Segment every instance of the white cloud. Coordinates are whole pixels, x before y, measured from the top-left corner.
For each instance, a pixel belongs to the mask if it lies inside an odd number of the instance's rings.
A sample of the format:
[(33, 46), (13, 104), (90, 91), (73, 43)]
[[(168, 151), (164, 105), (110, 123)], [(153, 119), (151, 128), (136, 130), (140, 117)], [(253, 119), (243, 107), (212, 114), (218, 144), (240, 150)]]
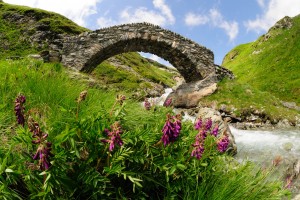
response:
[(257, 4), (258, 3), (260, 7), (265, 7), (265, 1), (267, 0), (257, 0)]
[(56, 12), (65, 16), (74, 21), (78, 24), (84, 26), (86, 22), (85, 21), (87, 18), (89, 16), (96, 13), (96, 4), (101, 2), (100, 1), (102, 0), (28, 0), (24, 1), (16, 0), (5, 0), (6, 3), (16, 4), (20, 5), (24, 5), (28, 6), (42, 9), (50, 11)]
[(165, 0), (153, 0), (154, 7), (160, 10), (164, 16), (166, 16), (168, 20), (171, 23), (169, 24), (174, 24), (175, 22), (175, 18), (172, 13), (171, 9), (169, 7), (164, 1)]
[(101, 17), (97, 19), (97, 23), (99, 27), (100, 28), (107, 27), (115, 25), (119, 24), (118, 23), (118, 22), (110, 18), (105, 17)]
[(286, 16), (288, 16), (292, 17), (299, 14), (300, 12), (300, 5), (299, 0), (268, 0), (268, 2), (264, 1), (262, 5), (261, 1), (263, 0), (258, 0), (259, 5), (262, 6), (263, 11), (262, 15), (257, 16), (257, 18), (253, 20), (248, 20), (245, 24), (246, 28), (247, 26), (247, 30), (255, 31), (259, 33), (262, 31), (266, 31), (277, 22), (277, 21)]
[(210, 19), (206, 16), (200, 15), (195, 14), (190, 12), (191, 13), (188, 13), (185, 17), (185, 24), (189, 26), (193, 26), (202, 25), (206, 24), (209, 20)]
[(185, 24), (189, 26), (193, 26), (202, 25), (210, 23), (212, 26), (220, 28), (224, 30), (229, 37), (230, 41), (233, 41), (236, 37), (238, 35), (239, 29), (238, 24), (236, 21), (230, 22), (225, 20), (219, 11), (215, 9), (210, 9), (209, 13), (206, 15), (199, 15), (192, 13), (188, 13), (185, 17)]
[(134, 9), (130, 7), (128, 7), (123, 10), (119, 13), (119, 18), (115, 20), (111, 19), (112, 18), (101, 17), (97, 20), (97, 24), (101, 27), (105, 27), (114, 25), (119, 24), (129, 23), (142, 22), (147, 22), (158, 25), (162, 26), (167, 25), (171, 25), (175, 23), (175, 17), (174, 17), (170, 8), (165, 2), (164, 0), (153, 0), (152, 4), (153, 3), (155, 10), (151, 10), (147, 8), (143, 7), (139, 7)]
[(120, 22), (123, 23), (145, 22), (147, 22), (158, 25), (163, 25), (170, 24), (166, 18), (165, 16), (164, 16), (160, 13), (152, 10), (148, 10), (148, 9), (144, 7), (141, 7), (134, 10), (128, 8), (124, 10), (120, 13)]
[(218, 27), (223, 29), (229, 37), (230, 41), (233, 41), (236, 37), (238, 35), (239, 29), (238, 24), (236, 21), (230, 22), (223, 19), (223, 17), (219, 11), (215, 9), (211, 9), (209, 15), (212, 22), (215, 27)]

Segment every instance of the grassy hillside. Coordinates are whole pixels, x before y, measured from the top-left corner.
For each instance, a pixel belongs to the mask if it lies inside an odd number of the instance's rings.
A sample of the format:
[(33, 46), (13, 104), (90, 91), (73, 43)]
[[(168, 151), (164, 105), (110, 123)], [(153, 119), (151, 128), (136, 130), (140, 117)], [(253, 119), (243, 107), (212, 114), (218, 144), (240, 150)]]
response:
[(229, 52), (225, 57), (222, 65), (234, 72), (236, 80), (223, 80), (219, 85), (218, 91), (214, 94), (204, 99), (202, 104), (209, 104), (214, 100), (220, 108), (222, 104), (227, 106), (227, 110), (233, 112), (238, 116), (249, 115), (258, 111), (263, 117), (271, 121), (286, 118), (292, 122), (295, 120), (295, 116), (300, 114), (300, 112), (283, 106), (281, 101), (294, 102), (300, 107), (300, 16), (291, 19), (285, 18), (281, 20), (265, 34), (260, 37), (255, 41), (250, 43), (239, 45)]
[[(1, 59), (13, 56), (23, 56), (27, 55), (31, 53), (35, 53), (47, 48), (47, 44), (46, 39), (50, 40), (57, 38), (57, 34), (78, 34), (84, 31), (88, 30), (79, 26), (70, 20), (58, 14), (38, 9), (34, 9), (29, 7), (12, 5), (0, 2), (0, 42), (1, 40), (0, 49), (0, 59)], [(44, 34), (45, 40), (43, 44), (36, 43), (33, 37), (37, 32), (41, 33), (42, 31)]]
[(142, 95), (147, 95), (145, 91), (146, 88), (154, 88), (156, 83), (164, 86), (171, 87), (176, 84), (173, 77), (179, 75), (178, 71), (172, 70), (167, 70), (163, 68), (158, 67), (160, 63), (151, 63), (146, 59), (142, 57), (136, 52), (132, 52), (130, 53), (123, 53), (103, 62), (96, 68), (92, 74), (95, 78), (104, 84), (108, 87), (113, 88), (117, 88), (118, 90), (133, 91), (139, 91), (143, 93)]
[(291, 27), (289, 28), (284, 26), (288, 18), (283, 19), (276, 24), (273, 28), (271, 28), (267, 34), (263, 35), (257, 40), (251, 43), (240, 45), (227, 54), (223, 61), (223, 65), (233, 71), (237, 77), (237, 81), (242, 84), (248, 84), (262, 91), (269, 92), (282, 100), (287, 101), (295, 102), (300, 106), (300, 27), (300, 15), (291, 20)]

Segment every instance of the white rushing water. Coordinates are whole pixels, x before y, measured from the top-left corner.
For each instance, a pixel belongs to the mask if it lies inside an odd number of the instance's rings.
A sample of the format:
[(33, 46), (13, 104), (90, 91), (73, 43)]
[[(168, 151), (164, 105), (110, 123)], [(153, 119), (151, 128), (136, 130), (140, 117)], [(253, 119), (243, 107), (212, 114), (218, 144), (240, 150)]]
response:
[[(148, 100), (151, 104), (151, 106), (157, 105), (162, 106), (163, 106), (163, 104), (167, 98), (170, 93), (173, 92), (172, 88), (165, 88), (165, 93), (161, 95), (163, 96), (157, 97), (152, 97), (148, 98)], [(144, 102), (141, 102), (141, 105), (144, 106)]]
[(293, 159), (297, 158), (300, 159), (300, 130), (274, 130), (270, 131), (250, 130), (239, 130), (233, 127), (230, 127), (231, 131), (235, 138), (235, 141), (237, 145), (238, 152), (236, 156), (237, 160), (244, 160), (246, 159), (259, 162), (271, 162), (274, 158), (279, 156), (283, 158)]

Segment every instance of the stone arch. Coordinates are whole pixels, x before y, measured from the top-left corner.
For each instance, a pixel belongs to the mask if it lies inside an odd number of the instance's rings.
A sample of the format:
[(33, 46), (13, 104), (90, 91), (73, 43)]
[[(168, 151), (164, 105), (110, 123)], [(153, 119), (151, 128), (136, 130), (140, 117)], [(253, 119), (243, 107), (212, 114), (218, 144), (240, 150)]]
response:
[(212, 73), (215, 73), (214, 62), (214, 57), (212, 51), (194, 42), (168, 30), (163, 29), (158, 26), (146, 23), (134, 23), (132, 24), (127, 24), (101, 29), (91, 32), (86, 32), (78, 36), (69, 37), (64, 40), (62, 52), (62, 63), (81, 71), (90, 72), (99, 64), (108, 58), (121, 53), (136, 51), (139, 51), (151, 53), (161, 57), (168, 61), (177, 69), (187, 82), (192, 82), (204, 79), (205, 78)]

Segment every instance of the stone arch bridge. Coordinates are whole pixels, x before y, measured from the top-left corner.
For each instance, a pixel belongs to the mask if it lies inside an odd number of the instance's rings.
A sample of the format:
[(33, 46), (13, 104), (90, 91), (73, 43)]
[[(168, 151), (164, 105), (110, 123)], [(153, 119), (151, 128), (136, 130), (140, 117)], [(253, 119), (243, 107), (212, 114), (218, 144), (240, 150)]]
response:
[(184, 78), (186, 83), (178, 87), (174, 93), (169, 97), (173, 99), (173, 105), (179, 107), (192, 107), (196, 106), (201, 98), (212, 93), (216, 90), (216, 84), (218, 77), (228, 74), (227, 70), (214, 64), (214, 56), (212, 51), (176, 33), (148, 23), (132, 23), (109, 27), (90, 32), (85, 32), (77, 36), (69, 36), (51, 44), (49, 56), (51, 59), (51, 53), (54, 54), (54, 58), (60, 57), (62, 64), (77, 70), (85, 72), (90, 72), (95, 68), (103, 61), (115, 55), (127, 52), (140, 51), (155, 54), (169, 61), (179, 72)]
[(122, 53), (140, 51), (155, 54), (169, 61), (177, 69), (187, 82), (191, 82), (201, 80), (205, 78), (215, 70), (214, 63), (214, 56), (212, 51), (180, 35), (168, 30), (162, 29), (161, 27), (147, 23), (134, 23), (132, 24), (127, 24), (101, 29), (91, 32), (86, 32), (76, 36), (69, 37), (64, 39), (62, 53), (62, 63), (67, 66), (86, 72), (91, 72), (98, 64), (112, 56)]

